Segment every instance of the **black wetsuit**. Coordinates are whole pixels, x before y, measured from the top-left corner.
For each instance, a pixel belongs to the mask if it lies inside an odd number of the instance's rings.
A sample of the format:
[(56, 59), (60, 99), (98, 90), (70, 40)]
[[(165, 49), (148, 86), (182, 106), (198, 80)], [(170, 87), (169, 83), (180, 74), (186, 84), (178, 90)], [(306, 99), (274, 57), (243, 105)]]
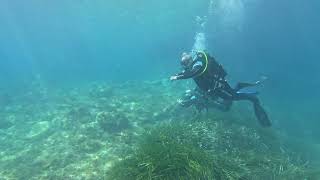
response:
[(227, 74), (222, 65), (218, 63), (215, 59), (208, 54), (203, 52), (196, 53), (196, 58), (190, 66), (182, 72), (177, 74), (177, 79), (186, 79), (193, 78), (199, 89), (205, 94), (210, 97), (215, 99), (218, 98), (224, 99), (222, 100), (226, 110), (229, 110), (231, 106), (233, 101), (244, 100), (248, 100), (253, 103), (254, 107), (255, 114), (259, 121), (262, 126), (271, 126), (271, 123), (266, 113), (262, 107), (261, 108), (260, 102), (256, 95), (252, 93), (239, 92), (240, 89), (251, 86), (256, 85), (249, 83), (238, 83), (234, 89), (228, 83), (225, 78)]

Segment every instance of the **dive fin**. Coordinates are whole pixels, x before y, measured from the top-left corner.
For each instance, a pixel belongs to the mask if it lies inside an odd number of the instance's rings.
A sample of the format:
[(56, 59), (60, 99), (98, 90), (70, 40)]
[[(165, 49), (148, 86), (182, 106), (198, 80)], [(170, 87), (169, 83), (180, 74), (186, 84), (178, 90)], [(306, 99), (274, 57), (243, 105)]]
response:
[(245, 88), (250, 87), (261, 85), (263, 82), (267, 80), (267, 77), (263, 76), (259, 79), (261, 80), (255, 81), (257, 82), (251, 83), (241, 82), (236, 85), (235, 90), (238, 91)]
[(267, 113), (265, 111), (262, 106), (258, 103), (255, 103), (257, 104), (254, 104), (254, 111), (257, 118), (261, 126), (266, 127), (270, 127), (272, 124), (268, 117)]
[(241, 82), (237, 84), (235, 88), (236, 91), (238, 91), (245, 88), (255, 86), (258, 84), (254, 83), (245, 83)]
[(239, 93), (244, 93), (250, 95), (257, 95), (260, 93), (256, 91), (238, 91), (235, 93), (241, 94)]

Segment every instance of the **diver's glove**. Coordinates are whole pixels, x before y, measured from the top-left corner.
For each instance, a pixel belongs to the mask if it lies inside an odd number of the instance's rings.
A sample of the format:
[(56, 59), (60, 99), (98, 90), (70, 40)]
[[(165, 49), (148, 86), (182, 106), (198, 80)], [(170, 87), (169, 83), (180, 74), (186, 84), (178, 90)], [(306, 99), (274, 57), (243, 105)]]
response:
[(178, 76), (171, 76), (170, 79), (170, 81), (173, 81), (178, 79)]

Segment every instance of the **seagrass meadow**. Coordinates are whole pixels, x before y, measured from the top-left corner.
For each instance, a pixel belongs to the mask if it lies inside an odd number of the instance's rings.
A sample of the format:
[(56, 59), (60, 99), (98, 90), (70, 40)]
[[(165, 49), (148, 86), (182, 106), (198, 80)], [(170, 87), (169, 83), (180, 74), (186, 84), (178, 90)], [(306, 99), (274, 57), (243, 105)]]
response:
[(0, 0), (0, 180), (320, 180), (320, 102), (320, 22), (320, 0), (118, 0)]
[(80, 88), (49, 90), (36, 83), (27, 90), (22, 92), (18, 96), (8, 97), (7, 105), (3, 104), (0, 113), (1, 120), (0, 129), (0, 175), (1, 179), (82, 179), (143, 180), (200, 179), (206, 180), (279, 179), (320, 179), (319, 165), (311, 159), (305, 154), (315, 149), (308, 149), (296, 148), (293, 142), (288, 141), (285, 136), (275, 129), (265, 129), (260, 127), (249, 110), (236, 105), (231, 111), (227, 113), (212, 109), (208, 112), (199, 113), (194, 108), (185, 109), (178, 106), (175, 101), (181, 94), (180, 89), (188, 88), (189, 84), (181, 83), (172, 83), (166, 80), (161, 81), (133, 82), (114, 84), (96, 82)]

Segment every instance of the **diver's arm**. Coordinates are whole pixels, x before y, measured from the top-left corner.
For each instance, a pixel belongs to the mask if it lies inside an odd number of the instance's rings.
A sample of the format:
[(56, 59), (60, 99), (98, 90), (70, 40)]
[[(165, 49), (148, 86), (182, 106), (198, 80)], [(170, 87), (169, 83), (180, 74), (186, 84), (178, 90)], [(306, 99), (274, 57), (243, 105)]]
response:
[(203, 66), (203, 62), (199, 60), (200, 61), (195, 62), (191, 70), (187, 71), (185, 70), (182, 72), (171, 77), (171, 81), (172, 80), (187, 79), (196, 77), (197, 76), (202, 72)]
[(170, 77), (170, 80), (174, 80), (187, 79), (192, 78), (196, 76), (200, 73), (201, 73), (201, 67), (195, 67), (193, 70), (189, 71), (184, 71), (175, 75)]
[(183, 75), (185, 71), (183, 71), (170, 77), (170, 80), (173, 81), (173, 80), (177, 80), (178, 77)]
[(188, 71), (184, 71), (184, 73), (183, 74), (179, 74), (175, 77), (177, 77), (177, 80), (182, 79), (187, 79), (195, 77), (199, 74), (201, 73), (202, 66), (201, 65), (197, 65), (193, 67), (192, 70)]

